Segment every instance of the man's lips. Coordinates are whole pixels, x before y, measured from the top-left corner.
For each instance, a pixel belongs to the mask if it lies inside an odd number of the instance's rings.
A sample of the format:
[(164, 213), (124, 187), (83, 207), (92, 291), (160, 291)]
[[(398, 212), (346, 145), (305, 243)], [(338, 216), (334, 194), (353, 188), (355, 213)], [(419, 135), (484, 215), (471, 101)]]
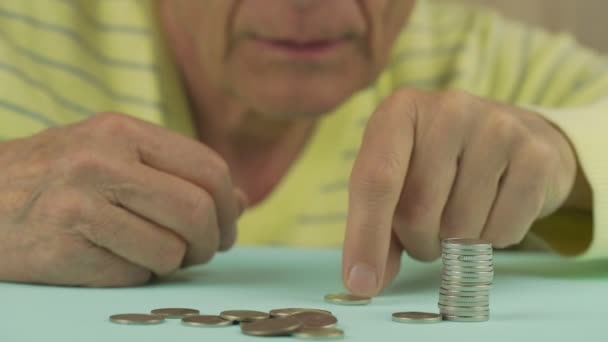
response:
[(349, 43), (351, 40), (347, 38), (325, 39), (295, 40), (297, 39), (279, 39), (257, 37), (253, 38), (254, 43), (262, 48), (272, 51), (276, 53), (283, 54), (291, 57), (302, 58), (320, 58), (334, 53), (339, 49)]

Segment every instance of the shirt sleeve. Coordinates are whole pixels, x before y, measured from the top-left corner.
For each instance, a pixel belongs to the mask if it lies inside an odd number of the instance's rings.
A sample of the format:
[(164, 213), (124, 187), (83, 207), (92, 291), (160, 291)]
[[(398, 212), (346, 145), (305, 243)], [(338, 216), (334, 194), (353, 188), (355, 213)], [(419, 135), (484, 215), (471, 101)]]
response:
[(492, 12), (482, 12), (471, 21), (463, 52), (459, 58), (458, 67), (461, 75), (454, 86), (468, 90), (480, 96), (533, 109), (559, 128), (571, 142), (581, 167), (592, 188), (593, 196), (593, 213), (569, 212), (563, 210), (548, 218), (539, 221), (534, 225), (531, 235), (538, 237), (555, 250), (563, 254), (587, 258), (608, 258), (608, 154), (605, 150), (608, 146), (608, 136), (605, 131), (608, 126), (608, 58), (583, 47), (567, 34), (553, 34), (521, 24), (509, 21)]

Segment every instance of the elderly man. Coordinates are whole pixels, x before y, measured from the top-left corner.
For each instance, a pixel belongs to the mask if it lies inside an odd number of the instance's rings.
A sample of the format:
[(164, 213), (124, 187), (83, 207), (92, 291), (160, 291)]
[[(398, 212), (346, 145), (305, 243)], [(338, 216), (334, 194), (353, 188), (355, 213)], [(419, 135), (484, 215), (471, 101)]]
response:
[(608, 142), (608, 61), (564, 37), (556, 37), (504, 20), (492, 13), (430, 0), (120, 0), (10, 0), (0, 3), (0, 271), (0, 280), (90, 286), (125, 286), (146, 283), (153, 275), (165, 276), (184, 266), (208, 262), (215, 252), (229, 249), (235, 243), (238, 218), (239, 243), (311, 246), (344, 246), (343, 275), (346, 288), (358, 294), (375, 295), (388, 285), (399, 270), (402, 252), (422, 261), (439, 257), (441, 237), (485, 238), (499, 248), (518, 244), (529, 236), (564, 254), (599, 258), (608, 256), (608, 155), (602, 149)]

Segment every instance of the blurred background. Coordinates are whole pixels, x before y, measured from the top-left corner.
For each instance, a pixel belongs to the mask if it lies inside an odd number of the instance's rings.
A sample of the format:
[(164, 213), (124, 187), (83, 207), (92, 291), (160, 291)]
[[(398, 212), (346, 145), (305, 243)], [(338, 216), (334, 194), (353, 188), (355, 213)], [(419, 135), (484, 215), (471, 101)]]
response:
[(506, 15), (526, 22), (542, 26), (554, 32), (563, 31), (570, 31), (584, 44), (608, 54), (608, 0), (445, 0), (449, 1), (459, 1), (469, 3), (474, 3), (497, 8)]

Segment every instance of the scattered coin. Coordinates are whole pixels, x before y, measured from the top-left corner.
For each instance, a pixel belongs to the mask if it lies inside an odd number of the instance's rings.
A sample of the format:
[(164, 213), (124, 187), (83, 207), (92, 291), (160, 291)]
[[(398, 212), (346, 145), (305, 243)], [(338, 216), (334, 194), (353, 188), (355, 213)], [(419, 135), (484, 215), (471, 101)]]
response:
[(414, 323), (419, 324), (438, 323), (442, 321), (442, 318), (440, 314), (420, 312), (398, 312), (392, 314), (392, 320), (396, 322), (403, 323)]
[(302, 328), (331, 328), (335, 327), (338, 321), (335, 316), (323, 313), (311, 312), (301, 312), (289, 316), (297, 319), (300, 323)]
[(345, 336), (343, 330), (335, 328), (312, 329), (308, 328), (299, 329), (291, 335), (294, 337), (300, 339), (317, 340), (330, 340), (341, 339)]
[(329, 315), (333, 314), (329, 311), (319, 309), (299, 308), (283, 308), (281, 309), (274, 309), (270, 311), (270, 315), (273, 317), (284, 317), (303, 312), (315, 312)]
[(233, 321), (225, 319), (220, 316), (210, 315), (195, 315), (191, 316), (183, 317), (182, 322), (184, 325), (200, 327), (221, 327), (226, 326), (233, 325)]
[(236, 322), (248, 322), (265, 319), (269, 318), (269, 314), (264, 312), (259, 311), (247, 310), (228, 310), (220, 313), (220, 316), (225, 319)]
[(345, 305), (366, 305), (371, 303), (371, 297), (354, 295), (355, 294), (343, 293), (331, 293), (333, 294), (328, 294), (324, 297), (326, 302), (334, 304)]
[(169, 319), (180, 319), (187, 316), (196, 315), (200, 314), (199, 310), (194, 309), (182, 308), (163, 308), (159, 309), (155, 309), (151, 311), (151, 314), (156, 315), (162, 316)]
[(248, 335), (259, 336), (281, 336), (288, 335), (297, 330), (301, 327), (301, 323), (295, 318), (291, 316), (281, 318), (271, 318), (263, 319), (241, 324), (242, 332)]
[(117, 314), (109, 317), (109, 320), (114, 323), (120, 324), (139, 325), (149, 325), (163, 323), (165, 320), (165, 318), (161, 316), (148, 314)]

